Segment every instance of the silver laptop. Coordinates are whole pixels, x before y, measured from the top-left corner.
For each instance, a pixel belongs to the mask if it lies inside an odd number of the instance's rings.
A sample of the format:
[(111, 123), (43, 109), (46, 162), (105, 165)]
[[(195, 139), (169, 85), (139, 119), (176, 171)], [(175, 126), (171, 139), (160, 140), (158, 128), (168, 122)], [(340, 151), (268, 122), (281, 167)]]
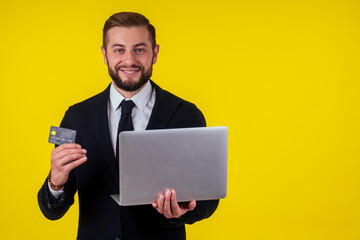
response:
[(123, 206), (149, 204), (157, 200), (158, 194), (163, 193), (165, 189), (175, 189), (178, 202), (187, 201), (192, 199), (199, 200), (219, 199), (225, 197), (227, 192), (227, 162), (228, 140), (228, 131), (227, 127), (204, 127), (200, 128), (188, 128), (121, 132), (119, 136), (119, 194), (111, 195), (118, 204)]

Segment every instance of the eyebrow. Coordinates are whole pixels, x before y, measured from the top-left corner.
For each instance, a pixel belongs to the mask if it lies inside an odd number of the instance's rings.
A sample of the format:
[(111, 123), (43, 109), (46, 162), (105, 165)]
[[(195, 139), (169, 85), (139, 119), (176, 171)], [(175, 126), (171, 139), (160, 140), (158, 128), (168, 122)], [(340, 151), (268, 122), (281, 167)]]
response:
[[(112, 45), (112, 48), (117, 47), (125, 47), (125, 45), (116, 43)], [(134, 47), (146, 46), (144, 47), (148, 46), (144, 43), (139, 43), (133, 46)]]
[(112, 48), (117, 47), (125, 47), (125, 45), (120, 44), (116, 44), (116, 43), (112, 45)]
[(137, 44), (133, 47), (135, 47), (146, 46), (144, 47), (148, 46), (144, 43), (141, 43)]

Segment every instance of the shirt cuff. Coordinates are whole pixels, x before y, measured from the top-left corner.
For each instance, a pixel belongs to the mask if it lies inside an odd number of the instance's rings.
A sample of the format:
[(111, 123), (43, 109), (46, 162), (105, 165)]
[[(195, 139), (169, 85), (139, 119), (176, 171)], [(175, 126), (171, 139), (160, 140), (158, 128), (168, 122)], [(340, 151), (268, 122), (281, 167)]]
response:
[(60, 198), (64, 193), (64, 189), (62, 189), (58, 191), (53, 190), (48, 182), (48, 188), (50, 192), (56, 200)]

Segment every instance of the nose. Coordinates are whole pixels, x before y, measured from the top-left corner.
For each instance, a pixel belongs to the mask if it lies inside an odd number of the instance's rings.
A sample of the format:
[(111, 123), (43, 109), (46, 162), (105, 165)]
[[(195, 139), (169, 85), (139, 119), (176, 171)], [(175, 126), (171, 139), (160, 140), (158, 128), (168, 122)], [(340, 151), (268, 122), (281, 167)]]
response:
[(131, 51), (126, 51), (123, 56), (123, 63), (128, 64), (126, 65), (130, 65), (136, 62), (135, 56), (133, 52)]

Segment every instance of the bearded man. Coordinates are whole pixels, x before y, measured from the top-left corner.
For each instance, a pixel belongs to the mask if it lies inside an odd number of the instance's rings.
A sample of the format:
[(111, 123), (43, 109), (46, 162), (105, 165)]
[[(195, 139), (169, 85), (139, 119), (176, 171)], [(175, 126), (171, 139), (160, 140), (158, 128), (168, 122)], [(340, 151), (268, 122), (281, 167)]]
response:
[(127, 109), (127, 117), (131, 116), (128, 125), (135, 131), (141, 130), (175, 128), (192, 127), (204, 127), (206, 123), (201, 111), (193, 104), (183, 100), (164, 90), (150, 80), (152, 73), (152, 67), (157, 61), (159, 49), (155, 39), (155, 28), (150, 24), (148, 19), (139, 13), (123, 12), (112, 15), (106, 22), (103, 29), (103, 45), (101, 49), (112, 81), (105, 91), (84, 101), (71, 106), (66, 112), (60, 126), (77, 131), (76, 143), (64, 144), (56, 147), (51, 153), (51, 171), (38, 194), (38, 202), (41, 210), (46, 217), (52, 220), (60, 219), (74, 202), (74, 195), (78, 191), (79, 205), (79, 211), (78, 240), (106, 239), (173, 239), (186, 239), (184, 224), (190, 224), (210, 216), (217, 208), (218, 200), (200, 201), (193, 200), (185, 203), (177, 203), (176, 198), (176, 189), (167, 189), (152, 205), (128, 206), (120, 206), (109, 196), (119, 191), (119, 183), (117, 139), (121, 122), (126, 120), (122, 113)]

